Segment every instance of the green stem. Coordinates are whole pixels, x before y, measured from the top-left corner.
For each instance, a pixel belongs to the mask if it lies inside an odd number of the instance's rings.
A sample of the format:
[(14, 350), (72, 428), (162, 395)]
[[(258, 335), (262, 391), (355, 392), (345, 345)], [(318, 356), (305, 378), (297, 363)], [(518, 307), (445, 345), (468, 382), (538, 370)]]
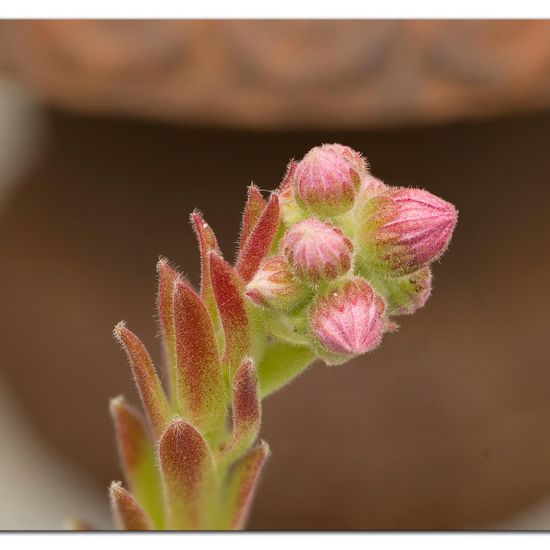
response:
[(273, 342), (268, 345), (262, 358), (258, 366), (258, 375), (262, 398), (264, 398), (282, 387), (304, 371), (316, 358), (315, 354), (308, 348), (304, 346), (298, 346), (283, 342)]

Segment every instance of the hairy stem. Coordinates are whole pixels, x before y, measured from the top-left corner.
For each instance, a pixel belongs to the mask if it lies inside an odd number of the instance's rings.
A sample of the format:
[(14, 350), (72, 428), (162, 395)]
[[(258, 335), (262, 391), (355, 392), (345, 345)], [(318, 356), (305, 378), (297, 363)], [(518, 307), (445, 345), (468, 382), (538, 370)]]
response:
[(315, 360), (316, 356), (312, 350), (306, 347), (293, 345), (285, 342), (276, 341), (269, 344), (266, 349), (265, 353), (258, 366), (258, 374), (262, 398), (266, 397), (284, 386), (304, 371)]

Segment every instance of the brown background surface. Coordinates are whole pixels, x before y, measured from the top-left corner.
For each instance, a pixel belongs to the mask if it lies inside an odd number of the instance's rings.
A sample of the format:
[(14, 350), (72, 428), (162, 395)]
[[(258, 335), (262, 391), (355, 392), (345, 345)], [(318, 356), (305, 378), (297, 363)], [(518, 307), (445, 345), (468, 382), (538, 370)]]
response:
[(443, 121), (501, 113), (529, 111), (550, 106), (550, 21), (434, 20), (405, 20), (189, 21), (174, 20), (168, 21), (8, 21), (0, 22), (0, 69), (16, 78), (44, 100), (78, 111), (133, 115), (205, 125), (222, 124), (260, 129), (297, 127), (306, 128), (384, 126), (407, 122)]
[(225, 254), (232, 257), (246, 185), (253, 179), (261, 188), (272, 189), (279, 183), (287, 160), (322, 142), (340, 141), (367, 154), (374, 173), (392, 185), (422, 186), (456, 204), (460, 211), (459, 224), (449, 252), (435, 269), (435, 292), (424, 311), (404, 320), (398, 334), (388, 335), (379, 351), (332, 369), (318, 365), (286, 389), (266, 401), (263, 436), (273, 448), (250, 523), (252, 529), (473, 529), (506, 517), (550, 492), (550, 341), (548, 337), (550, 201), (550, 112), (483, 122), (391, 130), (270, 132), (207, 129), (72, 115), (49, 110), (51, 140), (44, 158), (14, 193), (0, 220), (0, 359), (2, 372), (42, 436), (102, 486), (119, 477), (107, 407), (108, 398), (121, 392), (136, 400), (125, 359), (110, 335), (112, 326), (123, 317), (160, 358), (154, 315), (155, 262), (159, 254), (167, 255), (197, 282), (198, 258), (187, 214), (197, 205), (217, 232)]

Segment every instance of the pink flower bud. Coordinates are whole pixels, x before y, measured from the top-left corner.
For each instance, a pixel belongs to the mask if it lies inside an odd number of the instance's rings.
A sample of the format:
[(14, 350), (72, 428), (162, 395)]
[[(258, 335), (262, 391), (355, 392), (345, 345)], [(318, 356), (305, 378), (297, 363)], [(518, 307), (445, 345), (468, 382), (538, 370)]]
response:
[(359, 190), (361, 177), (367, 172), (366, 163), (359, 153), (350, 148), (337, 144), (324, 145), (311, 149), (297, 165), (293, 176), (294, 186), (297, 198), (305, 207), (322, 216), (330, 216), (342, 214), (352, 208), (356, 195)]
[(432, 287), (432, 274), (430, 268), (427, 266), (417, 271), (403, 277), (387, 279), (390, 287), (389, 290), (388, 302), (392, 304), (391, 315), (403, 315), (412, 314), (425, 305), (431, 293)]
[(351, 266), (353, 246), (350, 240), (337, 228), (331, 224), (311, 218), (300, 222), (291, 227), (282, 239), (281, 246), (284, 254), (295, 272), (301, 277), (316, 282), (322, 279), (333, 279), (347, 272)]
[(381, 180), (375, 177), (371, 174), (366, 174), (361, 180), (361, 184), (357, 199), (357, 202), (362, 205), (369, 200), (374, 197), (388, 190), (388, 186), (384, 184)]
[(375, 293), (369, 284), (363, 278), (355, 277), (346, 282), (340, 287), (319, 298), (310, 311), (310, 325), (313, 333), (320, 344), (326, 351), (338, 354), (353, 355), (362, 354), (375, 348), (379, 345), (385, 325), (384, 311), (385, 305), (381, 297)]
[(306, 293), (303, 283), (296, 278), (287, 260), (282, 256), (273, 256), (264, 261), (249, 284), (247, 285), (246, 292), (247, 296), (253, 301), (259, 305), (286, 310), (291, 309), (302, 301)]
[(334, 154), (346, 159), (351, 163), (352, 167), (356, 170), (360, 177), (362, 177), (368, 173), (368, 163), (365, 157), (360, 153), (347, 146), (336, 143), (331, 144), (325, 144), (319, 147)]
[(453, 205), (424, 190), (407, 188), (393, 188), (377, 196), (367, 202), (361, 214), (361, 221), (358, 233), (361, 262), (371, 268), (387, 270), (393, 275), (413, 272), (439, 257), (447, 247), (457, 221), (457, 211)]

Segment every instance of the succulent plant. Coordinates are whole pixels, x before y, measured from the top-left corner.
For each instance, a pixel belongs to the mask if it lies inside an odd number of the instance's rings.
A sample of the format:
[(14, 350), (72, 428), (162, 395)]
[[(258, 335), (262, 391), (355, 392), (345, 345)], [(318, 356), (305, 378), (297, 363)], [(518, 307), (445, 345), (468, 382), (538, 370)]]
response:
[(432, 275), (429, 265), (445, 251), (457, 221), (455, 207), (424, 190), (390, 187), (371, 175), (364, 157), (349, 147), (333, 144), (314, 148), (298, 163), (292, 161), (279, 188), (266, 200), (256, 186), (250, 185), (244, 210), (236, 260), (233, 265), (224, 259), (213, 231), (198, 211), (191, 213), (191, 223), (198, 239), (201, 265), (201, 287), (197, 290), (164, 258), (158, 262), (157, 308), (164, 351), (165, 385), (143, 343), (121, 321), (114, 334), (126, 352), (142, 404), (144, 417), (119, 397), (112, 400), (111, 409), (126, 486), (114, 481), (110, 493), (114, 517), (119, 528), (134, 530), (158, 529), (189, 530), (241, 529), (245, 524), (259, 477), (269, 454), (269, 446), (259, 439), (262, 399), (287, 384), (319, 358), (328, 364), (339, 364), (378, 347), (385, 332), (395, 330), (394, 315), (409, 314), (423, 306), (430, 295)]

